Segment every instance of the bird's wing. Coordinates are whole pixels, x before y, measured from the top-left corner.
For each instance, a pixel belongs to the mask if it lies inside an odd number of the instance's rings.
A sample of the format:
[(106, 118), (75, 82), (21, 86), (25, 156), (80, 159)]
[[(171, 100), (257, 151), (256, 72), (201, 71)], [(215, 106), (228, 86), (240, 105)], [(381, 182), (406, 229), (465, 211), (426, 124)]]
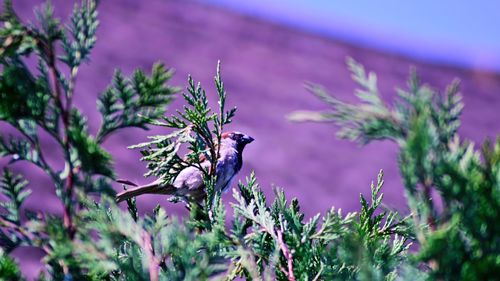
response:
[[(191, 166), (184, 169), (178, 174), (173, 183), (173, 186), (177, 188), (180, 193), (186, 192), (189, 190), (197, 189), (201, 188), (204, 184), (203, 179), (203, 173), (200, 169), (196, 167)], [(203, 168), (203, 163), (202, 166)]]
[[(157, 180), (148, 184), (140, 186), (135, 186), (135, 187), (121, 192), (116, 195), (117, 203), (143, 194), (171, 194), (175, 193), (176, 188), (171, 185), (162, 185), (162, 179)], [(123, 183), (126, 181), (120, 181)]]

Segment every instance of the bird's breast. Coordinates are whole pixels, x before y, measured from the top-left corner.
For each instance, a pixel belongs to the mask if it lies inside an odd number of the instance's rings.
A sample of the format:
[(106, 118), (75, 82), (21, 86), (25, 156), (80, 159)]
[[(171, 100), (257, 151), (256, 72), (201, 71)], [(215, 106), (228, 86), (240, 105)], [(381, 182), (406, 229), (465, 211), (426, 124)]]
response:
[(228, 188), (231, 181), (234, 176), (239, 170), (241, 167), (240, 161), (237, 153), (229, 153), (220, 158), (217, 164), (217, 178), (216, 189), (223, 191)]

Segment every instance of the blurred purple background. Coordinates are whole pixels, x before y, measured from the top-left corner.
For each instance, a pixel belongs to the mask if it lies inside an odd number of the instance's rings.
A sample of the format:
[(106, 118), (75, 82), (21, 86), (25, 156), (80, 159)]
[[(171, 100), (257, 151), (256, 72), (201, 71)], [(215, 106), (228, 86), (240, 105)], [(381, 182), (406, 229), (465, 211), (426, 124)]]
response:
[[(468, 18), (468, 24), (454, 26), (454, 21), (448, 22), (449, 40), (439, 34), (425, 37), (425, 30), (441, 25), (440, 32), (446, 31), (434, 16), (422, 16), (420, 31), (409, 29), (403, 38), (395, 31), (419, 24), (405, 22), (407, 18), (398, 16), (390, 29), (391, 21), (382, 21), (379, 8), (371, 12), (379, 17), (365, 17), (348, 6), (339, 6), (342, 20), (329, 20), (325, 11), (336, 11), (336, 6), (325, 8), (297, 6), (299, 1), (292, 1), (289, 7), (280, 1), (250, 9), (247, 5), (225, 7), (228, 1), (117, 0), (101, 2), (99, 13), (100, 24), (97, 42), (89, 65), (83, 65), (77, 84), (75, 103), (88, 116), (91, 132), (96, 133), (101, 120), (94, 101), (109, 83), (115, 68), (120, 68), (128, 75), (137, 67), (149, 70), (154, 62), (161, 61), (177, 70), (172, 84), (185, 87), (188, 73), (201, 82), (214, 103), (215, 92), (213, 82), (217, 60), (222, 60), (222, 74), (228, 93), (228, 106), (238, 106), (237, 116), (230, 128), (248, 133), (256, 139), (245, 151), (243, 169), (239, 177), (244, 178), (254, 169), (263, 189), (272, 200), (272, 185), (284, 187), (288, 198), (298, 197), (307, 216), (326, 211), (332, 206), (349, 211), (358, 209), (359, 193), (368, 194), (370, 181), (375, 178), (380, 168), (385, 170), (385, 204), (406, 211), (401, 179), (396, 165), (397, 147), (391, 142), (374, 143), (365, 147), (335, 139), (336, 128), (332, 124), (290, 123), (285, 118), (286, 114), (299, 109), (323, 109), (327, 108), (303, 88), (303, 82), (310, 81), (321, 84), (345, 101), (356, 101), (353, 92), (355, 87), (345, 66), (346, 55), (353, 57), (378, 74), (379, 86), (385, 99), (389, 100), (395, 96), (395, 86), (404, 87), (410, 65), (416, 66), (423, 81), (441, 90), (456, 77), (461, 79), (465, 105), (461, 135), (478, 143), (499, 133), (500, 75), (489, 69), (500, 69), (496, 55), (500, 54), (499, 44), (493, 40), (482, 40), (478, 34), (461, 28), (481, 18)], [(142, 183), (149, 181), (142, 177), (145, 165), (139, 162), (140, 152), (128, 150), (127, 146), (144, 141), (147, 135), (167, 133), (157, 129), (147, 132), (136, 129), (127, 129), (109, 138), (104, 145), (113, 156), (118, 176)], [(37, 169), (16, 163), (15, 168), (24, 172), (32, 182), (33, 195), (27, 201), (26, 208), (61, 214), (61, 207), (48, 178)], [(138, 199), (141, 212), (148, 212), (160, 201), (170, 214), (185, 214), (184, 206), (165, 203), (161, 196), (143, 196)], [(14, 253), (23, 263), (23, 271), (31, 277), (35, 276), (41, 254), (19, 249)], [(14, 2), (14, 6), (24, 19), (32, 19), (32, 7), (44, 1), (24, 0)], [(73, 1), (53, 0), (57, 15), (66, 20), (71, 11)], [(52, 163), (58, 163), (60, 151), (49, 150), (54, 147), (46, 138), (47, 150)], [(166, 112), (170, 113), (184, 104), (179, 97)], [(494, 37), (490, 25), (484, 22), (484, 36)], [(462, 32), (475, 35), (457, 41)], [(226, 202), (232, 201), (230, 192), (223, 197)], [(484, 63), (473, 58), (490, 58)], [(0, 167), (8, 162), (0, 159)], [(2, 130), (9, 130), (2, 124)]]
[(439, 1), (425, 0), (411, 2), (394, 0), (387, 0), (382, 3), (368, 0), (347, 1), (323, 0), (308, 1), (296, 0), (262, 0), (244, 1), (222, 0), (203, 0), (203, 2), (215, 4), (267, 20), (326, 36), (347, 40), (356, 44), (364, 44), (370, 47), (425, 60), (468, 67), (478, 67), (500, 71), (500, 38), (498, 34), (500, 2), (489, 0), (465, 1), (443, 0)]

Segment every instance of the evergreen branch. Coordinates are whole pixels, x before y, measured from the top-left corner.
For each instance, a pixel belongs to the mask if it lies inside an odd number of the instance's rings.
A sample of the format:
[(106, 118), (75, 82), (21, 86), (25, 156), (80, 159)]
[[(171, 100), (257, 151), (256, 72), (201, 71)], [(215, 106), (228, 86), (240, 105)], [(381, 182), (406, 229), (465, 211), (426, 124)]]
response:
[(289, 281), (295, 281), (296, 279), (294, 275), (293, 268), (293, 256), (291, 252), (289, 250), (286, 244), (283, 240), (283, 229), (281, 230), (277, 230), (276, 232), (278, 244), (281, 250), (287, 261), (287, 265), (288, 267), (287, 271), (283, 270)]
[[(276, 189), (274, 202), (269, 205), (253, 174), (234, 191), (233, 220), (229, 222), (220, 194), (214, 191), (223, 127), (231, 122), (237, 109), (226, 110), (226, 91), (221, 77), (220, 62), (214, 79), (219, 103), (215, 112), (209, 105), (205, 90), (190, 77), (183, 97), (187, 105), (172, 116), (159, 121), (177, 89), (167, 86), (173, 72), (158, 63), (149, 76), (139, 69), (129, 78), (116, 71), (112, 84), (99, 98), (98, 107), (104, 119), (96, 138), (89, 134), (86, 119), (73, 105), (78, 70), (82, 62), (87, 61), (96, 39), (97, 13), (95, 0), (84, 0), (74, 8), (70, 23), (64, 32), (50, 4), (36, 11), (37, 25), (22, 23), (7, 0), (1, 16), (3, 26), (0, 32), (0, 119), (12, 125), (23, 136), (15, 138), (0, 138), (0, 156), (12, 156), (13, 161), (27, 160), (45, 170), (51, 177), (64, 207), (63, 218), (26, 212), (27, 222), (22, 224), (20, 211), (29, 192), (23, 179), (5, 170), (0, 189), (6, 198), (0, 204), (4, 210), (0, 216), (0, 243), (4, 251), (0, 252), (0, 277), (21, 278), (15, 264), (3, 254), (22, 244), (42, 248), (46, 253), (44, 271), (51, 280), (206, 280), (217, 278), (257, 280), (492, 280), (498, 275), (499, 225), (500, 137), (494, 142), (487, 141), (479, 152), (470, 142), (460, 140), (457, 135), (462, 104), (457, 81), (442, 95), (420, 82), (413, 70), (406, 89), (398, 89), (398, 100), (392, 105), (386, 104), (377, 86), (377, 76), (349, 58), (348, 65), (353, 79), (360, 87), (355, 92), (362, 104), (345, 103), (327, 94), (322, 87), (310, 84), (309, 89), (330, 107), (328, 111), (293, 115), (294, 119), (335, 122), (342, 126), (339, 136), (363, 143), (381, 139), (393, 139), (400, 147), (399, 162), (414, 223), (382, 205), (383, 173), (371, 185), (370, 197), (360, 196), (360, 211), (344, 215), (332, 207), (325, 215), (318, 214), (305, 221), (298, 199), (288, 201), (283, 190)], [(150, 215), (139, 216), (135, 200), (127, 200), (128, 210), (121, 210), (106, 193), (110, 188), (109, 180), (114, 176), (110, 156), (100, 145), (111, 134), (123, 128), (132, 127), (147, 129), (148, 124), (174, 129), (170, 134), (150, 137), (146, 142), (130, 147), (140, 149), (149, 172), (169, 185), (185, 167), (194, 167), (203, 172), (207, 195), (205, 204), (189, 204), (190, 218), (182, 220), (167, 216), (167, 211), (157, 206)], [(37, 128), (47, 132), (63, 148), (64, 171), (58, 172), (45, 160)], [(62, 62), (69, 66), (68, 80), (57, 65), (56, 43), (63, 45)], [(37, 56), (39, 73), (35, 74), (25, 63), (28, 54)], [(439, 214), (430, 196), (435, 191), (444, 201), (444, 211)], [(420, 243), (414, 254), (407, 251), (415, 235)], [(91, 201), (90, 193), (97, 191), (100, 203)]]
[(64, 36), (62, 42), (63, 48), (66, 54), (60, 59), (70, 67), (71, 71), (71, 76), (75, 77), (78, 68), (82, 61), (85, 61), (90, 53), (96, 42), (96, 33), (99, 22), (97, 19), (97, 5), (96, 1), (90, 0), (82, 0), (80, 5), (75, 3), (72, 15), (70, 19), (71, 24), (67, 26), (67, 28), (72, 40)]
[(396, 111), (390, 109), (382, 100), (376, 84), (377, 82), (376, 75), (371, 72), (367, 74), (362, 66), (349, 57), (347, 63), (352, 74), (353, 80), (362, 88), (355, 91), (362, 103), (358, 105), (350, 104), (345, 103), (328, 94), (321, 86), (310, 83), (306, 85), (307, 89), (321, 100), (331, 106), (331, 110), (322, 112), (298, 111), (289, 115), (288, 118), (293, 121), (316, 121), (335, 122), (341, 129), (338, 133), (339, 138), (343, 138), (358, 142), (365, 144), (373, 140), (390, 139), (399, 143), (406, 134), (403, 124), (402, 116)]
[[(53, 92), (53, 97), (59, 110), (62, 114), (63, 132), (63, 137), (62, 141), (65, 158), (65, 163), (68, 173), (66, 180), (63, 202), (63, 214), (64, 224), (70, 237), (74, 236), (75, 232), (73, 224), (71, 210), (75, 177), (74, 173), (73, 164), (71, 160), (71, 145), (69, 139), (69, 129), (70, 125), (69, 112), (70, 108), (66, 108), (63, 104), (62, 99), (62, 93), (59, 81), (58, 80), (58, 71), (56, 67), (55, 53), (51, 43), (49, 49), (47, 64), (49, 69), (49, 76), (51, 88)], [(71, 107), (69, 96), (67, 105)]]
[(3, 227), (9, 230), (7, 231), (11, 233), (15, 236), (10, 236), (10, 239), (14, 238), (13, 246), (4, 248), (3, 244), (2, 247), (3, 249), (9, 252), (13, 250), (18, 246), (22, 245), (29, 246), (39, 246), (43, 250), (48, 253), (50, 250), (47, 245), (39, 242), (42, 240), (40, 236), (21, 225), (18, 224), (2, 217), (0, 217), (0, 227)]
[(45, 159), (39, 142), (37, 138), (29, 135), (27, 132), (22, 129), (18, 129), (28, 140), (17, 138), (11, 136), (7, 142), (0, 134), (0, 156), (6, 156), (10, 155), (11, 159), (10, 163), (16, 162), (22, 160), (27, 161), (35, 165), (40, 168), (50, 176), (53, 181), (57, 184), (59, 180), (57, 175), (48, 164)]
[[(398, 89), (398, 99), (392, 109), (383, 103), (379, 96), (374, 75), (366, 74), (364, 69), (351, 61), (350, 66), (355, 81), (361, 86), (362, 90), (357, 93), (363, 104), (357, 105), (343, 103), (328, 95), (317, 86), (313, 90), (324, 102), (332, 107), (331, 111), (316, 113), (299, 112), (291, 116), (297, 120), (328, 121), (337, 122), (341, 127), (340, 136), (364, 143), (378, 139), (388, 139), (396, 141), (400, 147), (399, 165), (404, 182), (409, 206), (412, 212), (414, 233), (407, 233), (407, 217), (395, 222), (397, 214), (393, 212), (372, 216), (380, 198), (372, 196), (371, 205), (361, 196), (362, 210), (358, 227), (364, 237), (377, 237), (394, 234), (392, 253), (405, 252), (408, 247), (406, 243), (415, 234), (418, 239), (421, 248), (417, 258), (428, 263), (433, 278), (448, 280), (478, 280), (491, 277), (491, 271), (475, 265), (488, 263), (493, 269), (499, 267), (489, 262), (491, 253), (500, 249), (500, 244), (494, 242), (487, 245), (478, 241), (498, 241), (499, 228), (490, 214), (500, 212), (500, 204), (492, 198), (498, 177), (498, 161), (489, 162), (499, 150), (489, 147), (482, 161), (480, 154), (469, 142), (460, 141), (457, 135), (460, 114), (463, 108), (458, 82), (454, 81), (442, 95), (420, 82), (414, 70), (411, 71), (406, 90)], [(442, 199), (444, 209), (440, 214), (435, 207), (432, 196), (434, 189)], [(315, 237), (321, 237), (324, 231), (320, 231)], [(462, 265), (466, 263), (472, 265), (466, 269)], [(386, 215), (386, 221), (382, 223), (382, 215)], [(477, 252), (485, 253), (480, 255), (472, 254)], [(478, 231), (480, 224), (483, 231)]]
[[(219, 62), (216, 73), (215, 82), (219, 98), (219, 114), (214, 114), (209, 106), (205, 90), (189, 76), (187, 90), (182, 95), (187, 104), (182, 111), (177, 111), (177, 115), (170, 117), (163, 117), (163, 121), (148, 121), (154, 125), (168, 127), (177, 130), (170, 134), (163, 136), (153, 136), (151, 141), (141, 143), (129, 148), (141, 148), (143, 156), (140, 160), (148, 162), (147, 166), (149, 170), (146, 176), (153, 175), (161, 179), (166, 184), (171, 184), (181, 170), (187, 167), (194, 167), (203, 172), (207, 196), (205, 208), (208, 210), (212, 208), (215, 194), (213, 188), (215, 181), (217, 160), (220, 156), (220, 143), (222, 136), (223, 126), (231, 122), (235, 109), (225, 113), (226, 92), (221, 78)], [(132, 91), (128, 88), (124, 79), (118, 74), (115, 84), (115, 88), (120, 90), (123, 96), (122, 100), (126, 103), (133, 95)], [(184, 158), (176, 154), (182, 146), (187, 146), (188, 152)], [(208, 159), (210, 163), (209, 167), (202, 166), (203, 159)]]
[(70, 116), (71, 124), (68, 131), (69, 139), (72, 145), (70, 152), (78, 154), (77, 155), (78, 162), (73, 161), (72, 166), (75, 169), (80, 169), (84, 172), (88, 173), (91, 175), (102, 175), (113, 179), (114, 175), (111, 165), (111, 157), (107, 151), (100, 147), (96, 140), (91, 137), (89, 133), (86, 120), (77, 109), (73, 109)]
[(3, 4), (3, 9), (0, 17), (0, 21), (3, 23), (3, 27), (0, 31), (0, 57), (2, 60), (15, 54), (29, 54), (36, 48), (36, 39), (31, 30), (22, 24), (19, 18), (13, 9), (11, 0), (5, 0)]
[[(64, 223), (71, 238), (74, 234), (74, 226), (73, 226), (71, 210), (75, 177), (70, 153), (71, 147), (68, 130), (70, 126), (70, 121), (71, 99), (66, 95), (62, 91), (59, 79), (61, 77), (56, 65), (56, 55), (54, 46), (54, 42), (62, 38), (62, 33), (58, 21), (53, 18), (53, 9), (51, 5), (47, 4), (43, 10), (36, 13), (38, 19), (41, 24), (43, 37), (40, 42), (42, 51), (41, 56), (47, 65), (48, 81), (50, 90), (57, 109), (60, 112), (63, 126), (63, 136), (61, 142), (65, 157), (65, 165), (67, 168), (68, 174), (66, 178), (66, 182), (62, 199), (63, 203), (63, 210)], [(65, 96), (67, 100), (66, 106), (62, 103)]]
[[(35, 121), (27, 119), (25, 120), (21, 119), (16, 122), (14, 126), (29, 142), (34, 151), (30, 154), (34, 154), (36, 152), (37, 157), (36, 158), (37, 161), (31, 157), (21, 157), (25, 160), (29, 161), (34, 164), (41, 168), (48, 175), (49, 175), (54, 182), (58, 182), (58, 177), (56, 173), (52, 169), (45, 159), (44, 155), (36, 130), (37, 129)], [(14, 153), (13, 154), (14, 150), (10, 149), (10, 154), (19, 155), (21, 153)], [(2, 139), (0, 135), (0, 142), (2, 142)], [(11, 137), (11, 144), (13, 140)]]
[(174, 95), (179, 89), (165, 85), (171, 78), (174, 70), (166, 69), (163, 64), (158, 63), (153, 66), (151, 77), (149, 77), (141, 70), (136, 70), (131, 78), (125, 78), (120, 71), (115, 72), (113, 79), (113, 85), (108, 88), (99, 98), (97, 106), (103, 117), (103, 122), (99, 131), (96, 139), (98, 143), (102, 143), (110, 134), (120, 129), (130, 127), (138, 127), (146, 130), (148, 123), (161, 117), (165, 111), (164, 107), (172, 101)]
[(19, 267), (14, 260), (7, 255), (4, 250), (0, 249), (0, 277), (1, 275), (3, 280), (23, 280), (21, 274)]
[(31, 194), (31, 190), (24, 188), (28, 185), (28, 181), (24, 179), (21, 175), (14, 175), (9, 169), (4, 169), (0, 185), (0, 189), (1, 193), (7, 197), (8, 201), (6, 202), (0, 202), (0, 206), (7, 210), (8, 214), (1, 216), (5, 219), (16, 224), (20, 225), (20, 210), (21, 206), (26, 198)]
[(144, 251), (145, 251), (149, 265), (149, 272), (150, 280), (153, 281), (158, 281), (159, 279), (159, 266), (160, 260), (155, 255), (153, 251), (153, 247), (150, 235), (146, 231), (142, 231), (141, 235), (143, 239), (141, 246)]
[[(7, 212), (0, 215), (0, 226), (4, 228), (0, 232), (1, 241), (0, 242), (2, 248), (8, 253), (21, 245), (35, 246), (40, 245), (41, 238), (38, 234), (33, 232), (29, 229), (22, 226), (21, 219), (21, 208), (27, 197), (31, 194), (31, 190), (26, 188), (29, 182), (20, 175), (15, 175), (9, 170), (5, 168), (2, 177), (0, 184), (0, 191), (8, 200), (0, 202), (0, 206)], [(46, 246), (42, 247), (46, 250)]]

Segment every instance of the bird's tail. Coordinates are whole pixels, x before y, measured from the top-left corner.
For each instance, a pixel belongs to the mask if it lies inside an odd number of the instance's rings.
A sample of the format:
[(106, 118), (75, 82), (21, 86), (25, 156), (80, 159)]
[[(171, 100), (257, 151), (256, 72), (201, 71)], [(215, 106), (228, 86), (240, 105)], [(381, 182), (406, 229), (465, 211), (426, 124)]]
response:
[(159, 180), (146, 185), (138, 186), (132, 182), (125, 180), (117, 180), (117, 182), (135, 187), (125, 190), (121, 192), (116, 195), (116, 200), (118, 203), (140, 195), (145, 194), (163, 194), (170, 195), (175, 193), (176, 189), (174, 186), (161, 184)]

